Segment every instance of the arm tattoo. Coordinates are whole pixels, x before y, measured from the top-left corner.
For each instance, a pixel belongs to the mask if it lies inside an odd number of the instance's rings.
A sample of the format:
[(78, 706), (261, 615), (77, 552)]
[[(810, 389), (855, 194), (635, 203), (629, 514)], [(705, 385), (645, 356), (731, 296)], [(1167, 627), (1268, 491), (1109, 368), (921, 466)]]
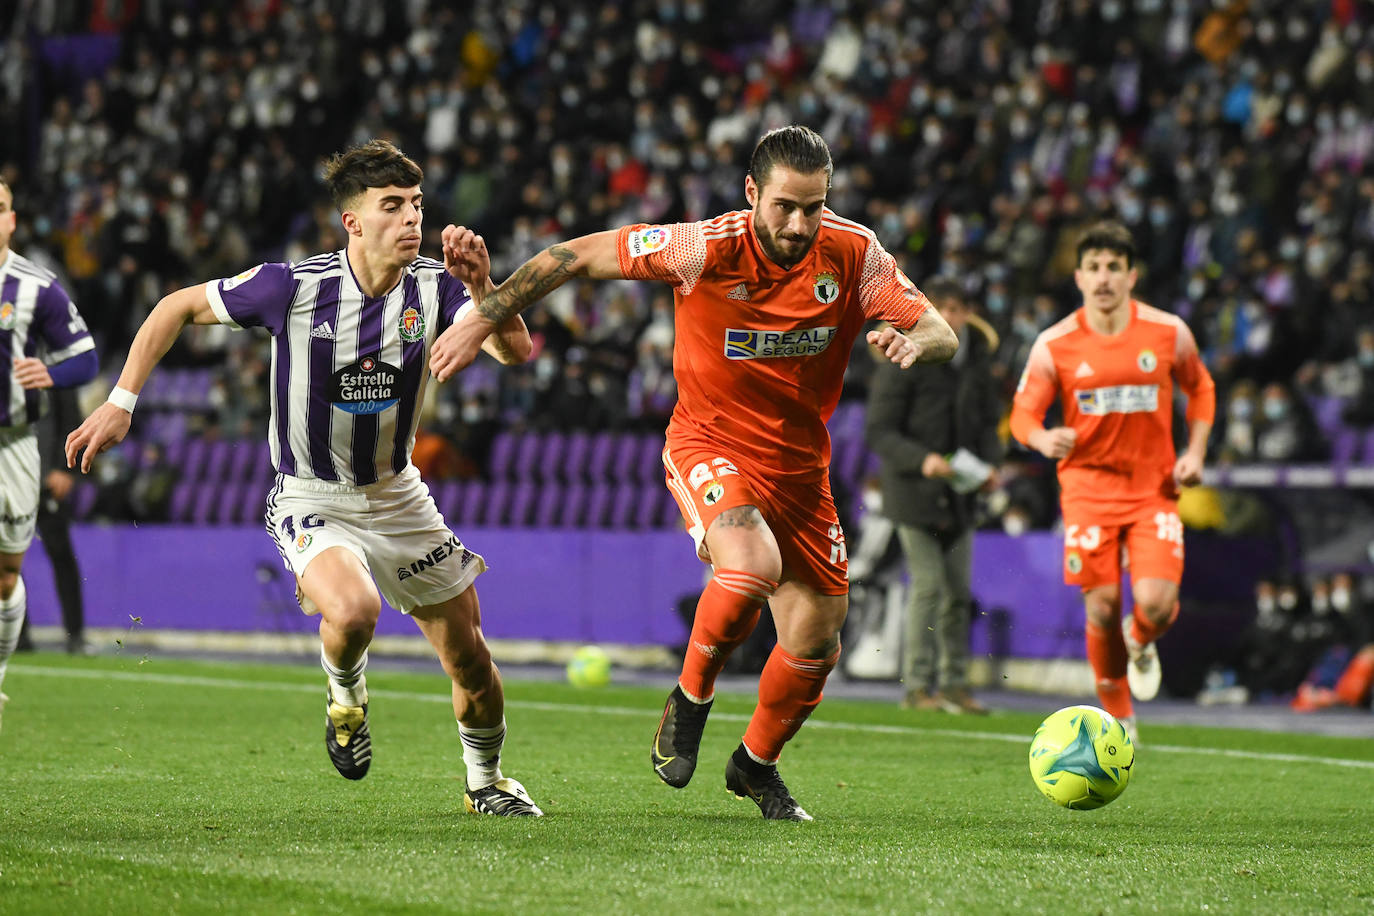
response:
[[(576, 254), (565, 246), (555, 244), (519, 268), (507, 280), (486, 296), (477, 308), (478, 313), (498, 326), (544, 295), (566, 282), (578, 273), (573, 267), (577, 259)], [(546, 268), (539, 264), (545, 253), (556, 262), (553, 266)]]

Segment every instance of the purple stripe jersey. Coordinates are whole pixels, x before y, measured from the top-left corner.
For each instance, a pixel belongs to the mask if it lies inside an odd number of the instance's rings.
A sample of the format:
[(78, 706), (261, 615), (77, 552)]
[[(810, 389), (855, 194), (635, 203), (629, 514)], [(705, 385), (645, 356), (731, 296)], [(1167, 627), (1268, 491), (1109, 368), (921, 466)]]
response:
[(0, 362), (0, 428), (25, 426), (37, 422), (41, 411), (40, 391), (23, 389), (15, 379), (12, 368), (13, 359), (21, 356), (41, 358), (49, 366), (95, 348), (95, 343), (76, 307), (53, 273), (11, 250), (0, 266)]
[(220, 322), (233, 328), (262, 327), (271, 332), (271, 413), (268, 436), (273, 465), (280, 473), (300, 478), (332, 480), (360, 487), (398, 474), (408, 465), (419, 421), (419, 408), (428, 378), (428, 353), (433, 340), (448, 327), (470, 298), (466, 287), (447, 273), (439, 261), (421, 256), (406, 267), (397, 286), (381, 298), (364, 296), (342, 251), (317, 255), (295, 264), (267, 263), (207, 285), (208, 300)]

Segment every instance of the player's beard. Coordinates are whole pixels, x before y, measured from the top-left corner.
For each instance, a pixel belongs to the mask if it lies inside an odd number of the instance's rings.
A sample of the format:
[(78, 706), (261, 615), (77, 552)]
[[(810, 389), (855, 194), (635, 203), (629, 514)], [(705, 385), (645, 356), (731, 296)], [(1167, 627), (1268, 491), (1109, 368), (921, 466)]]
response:
[(790, 254), (781, 246), (777, 237), (770, 232), (755, 213), (753, 217), (753, 224), (755, 235), (768, 258), (784, 269), (790, 269), (798, 264), (808, 254), (816, 239), (815, 233), (797, 250), (795, 255)]

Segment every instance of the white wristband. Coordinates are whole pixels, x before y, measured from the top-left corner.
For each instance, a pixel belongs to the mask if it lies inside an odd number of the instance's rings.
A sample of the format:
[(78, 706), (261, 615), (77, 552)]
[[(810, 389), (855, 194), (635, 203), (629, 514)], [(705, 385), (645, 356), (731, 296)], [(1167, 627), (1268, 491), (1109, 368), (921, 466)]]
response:
[(115, 386), (107, 398), (108, 402), (132, 414), (138, 399), (138, 395), (121, 387)]

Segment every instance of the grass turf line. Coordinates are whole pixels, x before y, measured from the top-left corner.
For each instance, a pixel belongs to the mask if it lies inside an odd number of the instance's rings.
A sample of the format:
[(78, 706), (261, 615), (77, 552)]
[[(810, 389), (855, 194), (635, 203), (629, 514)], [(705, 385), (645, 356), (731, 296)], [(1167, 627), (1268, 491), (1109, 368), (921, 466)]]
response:
[(1100, 911), (1367, 912), (1374, 906), (1374, 871), (1366, 842), (1374, 747), (1359, 740), (1148, 725), (1138, 770), (1122, 799), (1097, 812), (1064, 812), (1038, 796), (1027, 774), (1025, 752), (1039, 717), (1005, 712), (977, 721), (901, 712), (879, 703), (827, 701), (790, 747), (782, 768), (795, 795), (819, 820), (809, 825), (771, 824), (723, 790), (722, 769), (752, 706), (752, 698), (722, 694), (708, 724), (698, 773), (688, 789), (672, 791), (650, 773), (647, 749), (663, 699), (658, 690), (614, 686), (592, 692), (549, 683), (510, 683), (505, 772), (522, 780), (550, 816), (538, 822), (477, 818), (461, 812), (461, 753), (442, 675), (371, 672), (375, 761), (368, 779), (352, 784), (333, 773), (321, 745), (324, 677), (313, 667), (37, 655), (12, 662), (5, 690), (13, 696), (0, 737), (0, 912), (635, 912), (692, 909), (702, 912), (1093, 912)]

